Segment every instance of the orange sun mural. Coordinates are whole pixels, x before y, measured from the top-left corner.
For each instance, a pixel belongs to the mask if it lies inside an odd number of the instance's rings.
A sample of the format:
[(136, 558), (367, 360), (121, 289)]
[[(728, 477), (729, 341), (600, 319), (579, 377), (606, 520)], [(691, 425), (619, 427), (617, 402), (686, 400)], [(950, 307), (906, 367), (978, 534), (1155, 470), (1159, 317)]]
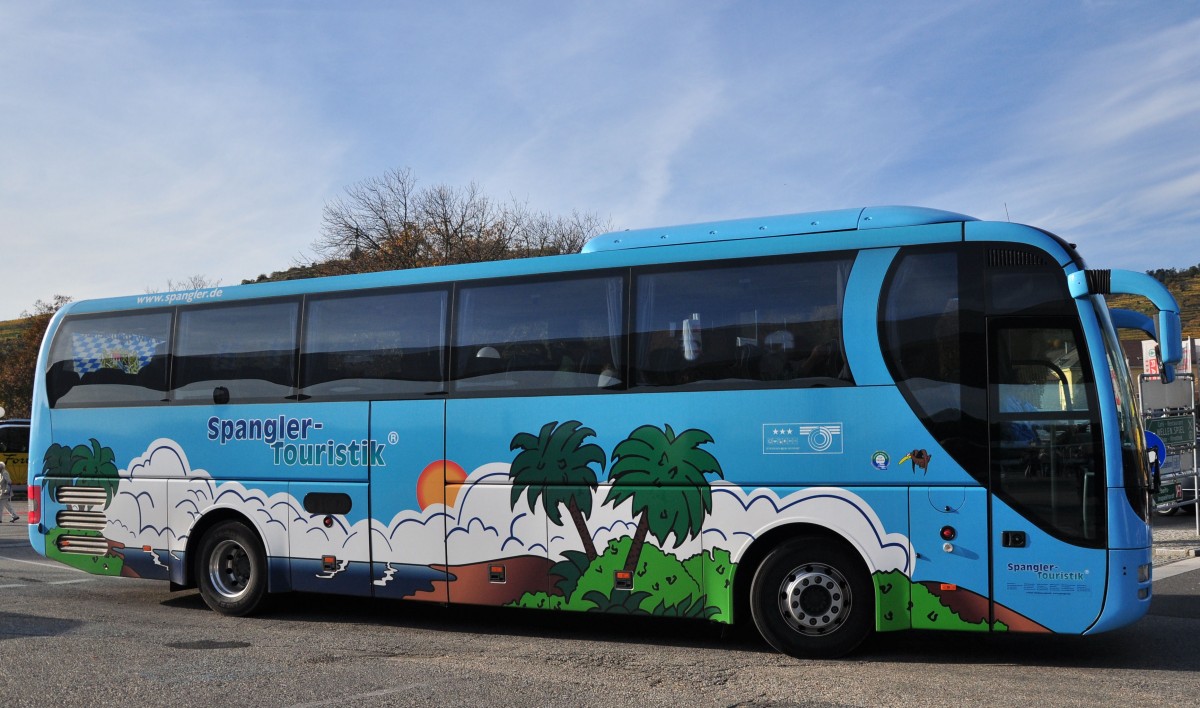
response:
[(467, 476), (464, 470), (454, 462), (447, 460), (437, 460), (425, 467), (418, 477), (416, 490), (418, 504), (422, 510), (433, 504), (443, 504), (447, 506), (453, 506), (462, 483), (466, 480)]

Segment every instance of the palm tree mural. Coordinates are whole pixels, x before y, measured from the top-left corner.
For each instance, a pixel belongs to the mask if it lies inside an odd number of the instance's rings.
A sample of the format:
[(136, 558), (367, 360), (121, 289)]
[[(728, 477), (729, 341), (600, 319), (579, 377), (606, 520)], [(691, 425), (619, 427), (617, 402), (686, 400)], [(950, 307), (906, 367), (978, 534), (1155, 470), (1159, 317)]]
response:
[(618, 506), (628, 499), (632, 499), (633, 512), (641, 515), (623, 570), (631, 572), (635, 570), (648, 532), (663, 546), (668, 535), (674, 534), (674, 547), (678, 548), (686, 538), (694, 538), (702, 531), (704, 518), (712, 510), (712, 494), (706, 474), (714, 474), (723, 479), (723, 472), (717, 459), (699, 446), (715, 441), (709, 433), (696, 429), (688, 429), (677, 436), (668, 423), (661, 429), (647, 424), (638, 428), (614, 448), (610, 479), (613, 483), (604, 503)]
[(76, 480), (94, 481), (106, 492), (105, 507), (111, 502), (119, 482), (119, 473), (115, 463), (115, 455), (112, 449), (101, 446), (97, 440), (92, 438), (89, 445), (77, 445), (72, 448), (55, 443), (50, 446), (44, 456), (43, 463), (43, 473), (49, 477), (48, 484), (52, 490), (64, 484), (72, 484)]
[(594, 431), (573, 420), (558, 425), (556, 421), (545, 424), (537, 436), (524, 432), (517, 434), (511, 441), (510, 450), (521, 450), (512, 463), (509, 474), (513, 481), (510, 504), (514, 509), (522, 494), (526, 494), (529, 507), (532, 512), (539, 498), (548, 517), (554, 524), (562, 526), (559, 505), (565, 505), (582, 541), (588, 561), (594, 560), (598, 554), (584, 518), (591, 515), (593, 495), (598, 483), (597, 475), (590, 466), (597, 463), (602, 471), (606, 463), (606, 454), (597, 444), (582, 444), (586, 438), (596, 435)]
[(64, 476), (69, 474), (72, 463), (72, 451), (70, 447), (64, 446), (54, 442), (47, 450), (44, 456), (42, 473), (50, 477)]

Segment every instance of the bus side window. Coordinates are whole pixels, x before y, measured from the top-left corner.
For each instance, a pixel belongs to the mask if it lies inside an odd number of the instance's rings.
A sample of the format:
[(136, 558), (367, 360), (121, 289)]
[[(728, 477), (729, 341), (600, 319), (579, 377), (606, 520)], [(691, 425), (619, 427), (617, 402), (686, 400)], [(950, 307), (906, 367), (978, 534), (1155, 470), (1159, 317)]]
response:
[(635, 320), (636, 383), (645, 386), (682, 386), (724, 384), (742, 387), (769, 385), (816, 386), (851, 386), (854, 380), (846, 364), (842, 339), (841, 305), (852, 259), (843, 253), (783, 261), (741, 261), (639, 274), (637, 278), (638, 305)]
[(985, 388), (982, 279), (975, 253), (952, 247), (939, 246), (903, 249), (891, 268), (880, 303), (880, 328), (882, 352), (895, 382), (920, 420), (942, 447), (974, 478), (986, 483), (988, 475), (988, 452), (986, 444), (987, 397)]
[(462, 285), (458, 295), (453, 364), (456, 391), (509, 393), (530, 390), (597, 390), (621, 386), (624, 279), (618, 276), (579, 277), (572, 275), (548, 279), (523, 280), (496, 285)]
[(443, 364), (448, 295), (444, 290), (353, 293), (308, 298), (301, 361), (301, 395), (306, 398), (380, 398), (414, 396), (443, 391)]
[(172, 320), (172, 313), (157, 312), (71, 318), (66, 319), (55, 337), (46, 376), (47, 393), (50, 407), (65, 407), (107, 405), (140, 405), (162, 402), (166, 396), (166, 365)]
[(285, 399), (294, 394), (299, 306), (297, 299), (244, 304), (236, 303), (181, 310), (174, 355), (173, 392), (175, 400), (199, 403), (274, 401)]
[(80, 376), (75, 372), (71, 361), (57, 361), (47, 369), (46, 381), (48, 402), (52, 408), (80, 382)]

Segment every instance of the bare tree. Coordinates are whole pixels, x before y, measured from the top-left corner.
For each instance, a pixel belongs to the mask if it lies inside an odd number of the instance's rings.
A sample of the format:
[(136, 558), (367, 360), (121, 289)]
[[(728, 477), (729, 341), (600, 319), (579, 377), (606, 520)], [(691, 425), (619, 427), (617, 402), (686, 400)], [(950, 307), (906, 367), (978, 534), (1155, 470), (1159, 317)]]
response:
[(416, 214), (417, 197), (415, 176), (406, 168), (390, 171), (379, 177), (370, 178), (347, 188), (345, 197), (337, 199), (324, 207), (322, 235), (312, 246), (321, 260), (346, 262), (346, 271), (410, 268), (428, 264), (430, 249)]
[(421, 218), (434, 249), (433, 264), (444, 264), (498, 260), (509, 257), (512, 229), (503, 211), (481, 192), (475, 182), (462, 189), (441, 185), (422, 192), (419, 202)]
[(583, 214), (575, 210), (568, 216), (553, 215), (543, 212), (530, 212), (524, 204), (514, 204), (511, 212), (513, 221), (518, 227), (514, 245), (520, 256), (533, 256), (552, 255), (579, 252), (589, 239), (598, 234), (612, 229), (611, 224), (603, 221), (595, 214)]
[(160, 288), (148, 287), (144, 290), (148, 294), (152, 294), (162, 292), (198, 290), (216, 287), (221, 284), (219, 279), (212, 279), (199, 274), (195, 274), (179, 280), (168, 279), (165, 288), (161, 289)]
[(312, 265), (313, 272), (324, 274), (374, 271), (574, 252), (605, 226), (596, 215), (573, 212), (569, 218), (531, 211), (526, 204), (501, 205), (484, 194), (475, 182), (461, 188), (442, 184), (420, 190), (410, 169), (396, 169), (347, 187), (344, 196), (324, 205), (322, 234), (312, 245), (319, 262)]

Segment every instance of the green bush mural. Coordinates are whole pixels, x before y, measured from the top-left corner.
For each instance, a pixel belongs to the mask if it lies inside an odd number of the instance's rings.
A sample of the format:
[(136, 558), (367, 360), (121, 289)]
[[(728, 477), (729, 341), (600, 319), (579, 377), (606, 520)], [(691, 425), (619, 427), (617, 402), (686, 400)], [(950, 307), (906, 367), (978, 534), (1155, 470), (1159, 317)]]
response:
[(705, 574), (731, 580), (734, 566), (728, 551), (721, 549), (705, 551), (681, 560), (652, 545), (645, 546), (637, 569), (634, 591), (613, 589), (614, 572), (622, 570), (633, 540), (630, 536), (613, 539), (598, 557), (585, 565), (580, 563), (583, 554), (577, 551), (568, 551), (568, 559), (555, 565), (550, 573), (561, 578), (557, 585), (562, 595), (541, 592), (525, 594), (515, 605), (530, 608), (684, 617), (706, 618), (721, 622), (729, 622), (729, 609), (709, 603), (704, 587)]
[(886, 573), (878, 572), (873, 575), (877, 601), (877, 630), (882, 631), (908, 629), (911, 625), (910, 617), (923, 617), (937, 629), (964, 631), (1005, 631), (1009, 628), (1000, 620), (990, 626), (986, 620), (974, 622), (965, 619), (940, 597), (920, 582), (914, 582), (900, 571), (891, 571)]
[[(46, 476), (45, 486), (50, 498), (57, 501), (59, 488), (69, 486), (88, 486), (102, 489), (105, 494), (103, 508), (107, 509), (116, 493), (120, 480), (113, 450), (102, 446), (95, 438), (91, 438), (88, 445), (65, 446), (55, 443), (48, 448), (43, 458), (43, 472)], [(123, 558), (111, 549), (103, 555), (64, 552), (60, 547), (60, 537), (66, 535), (76, 538), (105, 538), (101, 532), (91, 530), (54, 528), (46, 536), (46, 556), (90, 573), (102, 575), (121, 575), (124, 564)]]
[[(614, 448), (609, 478), (612, 483), (603, 503), (617, 507), (629, 500), (638, 523), (634, 534), (612, 540), (601, 554), (596, 550), (587, 526), (599, 482), (593, 464), (604, 470), (607, 458), (599, 445), (584, 442), (596, 432), (577, 421), (545, 423), (537, 435), (521, 432), (512, 439), (510, 450), (519, 451), (509, 471), (514, 484), (510, 502), (514, 510), (523, 495), (532, 511), (539, 500), (551, 523), (564, 525), (559, 508), (565, 506), (583, 544), (584, 551), (568, 550), (551, 570), (561, 595), (544, 592), (528, 593), (514, 604), (525, 607), (700, 618), (729, 621), (730, 608), (710, 603), (705, 587), (729, 588), (734, 567), (727, 549), (711, 549), (682, 560), (662, 550), (672, 537), (674, 549), (701, 534), (706, 516), (712, 509), (712, 496), (707, 475), (724, 476), (717, 459), (699, 446), (714, 442), (708, 432), (692, 429), (676, 435), (671, 427), (640, 426)], [(635, 573), (634, 590), (613, 589), (616, 571)], [(658, 541), (658, 546), (645, 544), (648, 536)]]
[(115, 454), (111, 448), (102, 447), (95, 438), (90, 438), (90, 445), (79, 445), (68, 447), (54, 443), (48, 449), (43, 458), (43, 474), (47, 476), (46, 487), (52, 498), (56, 498), (54, 492), (62, 486), (85, 484), (102, 488), (105, 493), (105, 509), (110, 504), (119, 484), (119, 473), (115, 463)]

